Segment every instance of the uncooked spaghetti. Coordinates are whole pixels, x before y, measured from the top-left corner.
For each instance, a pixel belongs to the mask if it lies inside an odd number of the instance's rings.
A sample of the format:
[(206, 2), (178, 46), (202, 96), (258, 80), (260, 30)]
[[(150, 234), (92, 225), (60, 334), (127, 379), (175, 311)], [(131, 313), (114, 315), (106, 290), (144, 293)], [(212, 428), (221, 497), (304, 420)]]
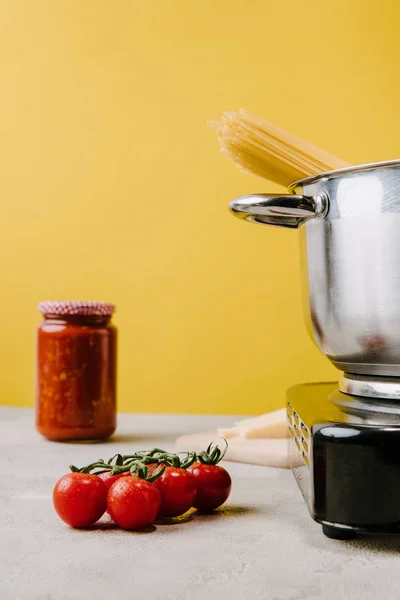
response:
[(259, 118), (252, 115), (243, 109), (236, 111), (224, 113), (219, 122), (213, 122), (221, 147), (221, 151), (243, 171), (266, 179), (287, 186), (300, 179), (332, 170), (350, 166), (348, 163), (293, 135)]

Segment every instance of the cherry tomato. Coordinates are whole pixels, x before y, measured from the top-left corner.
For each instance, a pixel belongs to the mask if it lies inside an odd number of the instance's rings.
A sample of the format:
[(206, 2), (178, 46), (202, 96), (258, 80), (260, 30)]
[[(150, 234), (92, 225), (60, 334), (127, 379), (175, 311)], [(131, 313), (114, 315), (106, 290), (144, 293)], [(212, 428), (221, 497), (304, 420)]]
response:
[(53, 502), (55, 510), (61, 519), (69, 525), (76, 528), (84, 528), (93, 525), (105, 512), (107, 505), (107, 488), (103, 481), (95, 475), (74, 472), (64, 475), (56, 484), (53, 493)]
[[(161, 493), (161, 504), (159, 512), (159, 516), (169, 517), (173, 517), (182, 515), (192, 507), (196, 494), (196, 484), (193, 475), (186, 470), (181, 468), (167, 466), (163, 474), (153, 482), (153, 486)], [(153, 471), (156, 467), (152, 467)]]
[(111, 469), (110, 471), (99, 474), (98, 477), (102, 479), (108, 490), (112, 485), (112, 484), (120, 478), (125, 476), (129, 476), (131, 475), (129, 471), (122, 473), (114, 475), (111, 475)]
[(222, 505), (227, 499), (230, 493), (232, 484), (230, 475), (224, 468), (217, 465), (209, 464), (203, 464), (196, 462), (187, 469), (191, 472), (195, 480), (197, 492), (193, 507), (203, 511), (210, 511)]
[(120, 478), (112, 484), (108, 492), (107, 501), (108, 512), (116, 523), (124, 529), (133, 530), (142, 528), (152, 523), (158, 514), (161, 502), (161, 497), (159, 492), (151, 483), (139, 478), (130, 476)]

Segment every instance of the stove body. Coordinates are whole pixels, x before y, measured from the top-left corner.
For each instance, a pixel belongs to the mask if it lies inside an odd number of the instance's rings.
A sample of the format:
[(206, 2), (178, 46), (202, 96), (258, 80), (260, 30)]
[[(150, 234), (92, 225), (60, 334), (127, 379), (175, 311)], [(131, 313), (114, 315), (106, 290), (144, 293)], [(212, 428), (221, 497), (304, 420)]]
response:
[(287, 413), (290, 436), (289, 442), (291, 467), (312, 517), (321, 524), (325, 535), (339, 539), (354, 537), (358, 532), (379, 533), (400, 533), (400, 405), (396, 400), (391, 401), (374, 398), (352, 396), (340, 392), (336, 383), (314, 383), (295, 386), (287, 391)]

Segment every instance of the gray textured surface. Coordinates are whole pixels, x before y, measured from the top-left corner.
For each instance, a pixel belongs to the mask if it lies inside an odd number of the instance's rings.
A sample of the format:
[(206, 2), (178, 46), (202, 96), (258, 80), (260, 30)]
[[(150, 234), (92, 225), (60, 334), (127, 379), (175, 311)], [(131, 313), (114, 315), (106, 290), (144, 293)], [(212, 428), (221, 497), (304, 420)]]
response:
[(51, 494), (54, 483), (67, 469), (69, 463), (82, 464), (102, 456), (107, 456), (124, 447), (142, 448), (157, 445), (172, 447), (175, 436), (191, 431), (199, 431), (232, 422), (229, 418), (213, 417), (120, 415), (118, 434), (113, 444), (102, 445), (56, 444), (44, 441), (34, 432), (32, 411), (24, 409), (0, 408), (1, 520), (0, 543), (0, 600), (122, 599), (155, 600), (289, 600), (396, 599), (400, 598), (399, 538), (370, 538), (355, 542), (340, 542), (324, 539), (319, 526), (310, 519), (290, 471), (227, 463), (233, 479), (233, 491), (227, 507), (215, 516), (201, 517), (195, 514), (186, 522), (158, 526), (152, 532), (138, 533), (121, 531), (109, 525), (89, 531), (72, 530), (59, 521), (52, 508)]

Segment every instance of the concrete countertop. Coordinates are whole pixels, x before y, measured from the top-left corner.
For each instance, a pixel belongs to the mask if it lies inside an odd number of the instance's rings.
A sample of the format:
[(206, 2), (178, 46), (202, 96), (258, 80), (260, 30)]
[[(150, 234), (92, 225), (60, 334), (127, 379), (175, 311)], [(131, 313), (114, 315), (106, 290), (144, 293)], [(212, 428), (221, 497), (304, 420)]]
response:
[(58, 519), (52, 507), (51, 494), (55, 481), (68, 470), (68, 464), (86, 464), (100, 457), (108, 457), (118, 451), (159, 446), (172, 449), (176, 437), (184, 433), (205, 430), (232, 423), (233, 417), (120, 414), (117, 434), (111, 444), (58, 444), (45, 441), (34, 431), (32, 410), (0, 407), (0, 458), (1, 472), (0, 495), (0, 600), (126, 599), (151, 600), (287, 600), (396, 599), (400, 598), (399, 537), (370, 537), (348, 542), (328, 540), (309, 516), (293, 477), (289, 471), (229, 463), (225, 464), (233, 478), (233, 491), (225, 508), (212, 516), (192, 515), (190, 520), (158, 526), (150, 533), (127, 532), (108, 526), (87, 531), (71, 530)]

